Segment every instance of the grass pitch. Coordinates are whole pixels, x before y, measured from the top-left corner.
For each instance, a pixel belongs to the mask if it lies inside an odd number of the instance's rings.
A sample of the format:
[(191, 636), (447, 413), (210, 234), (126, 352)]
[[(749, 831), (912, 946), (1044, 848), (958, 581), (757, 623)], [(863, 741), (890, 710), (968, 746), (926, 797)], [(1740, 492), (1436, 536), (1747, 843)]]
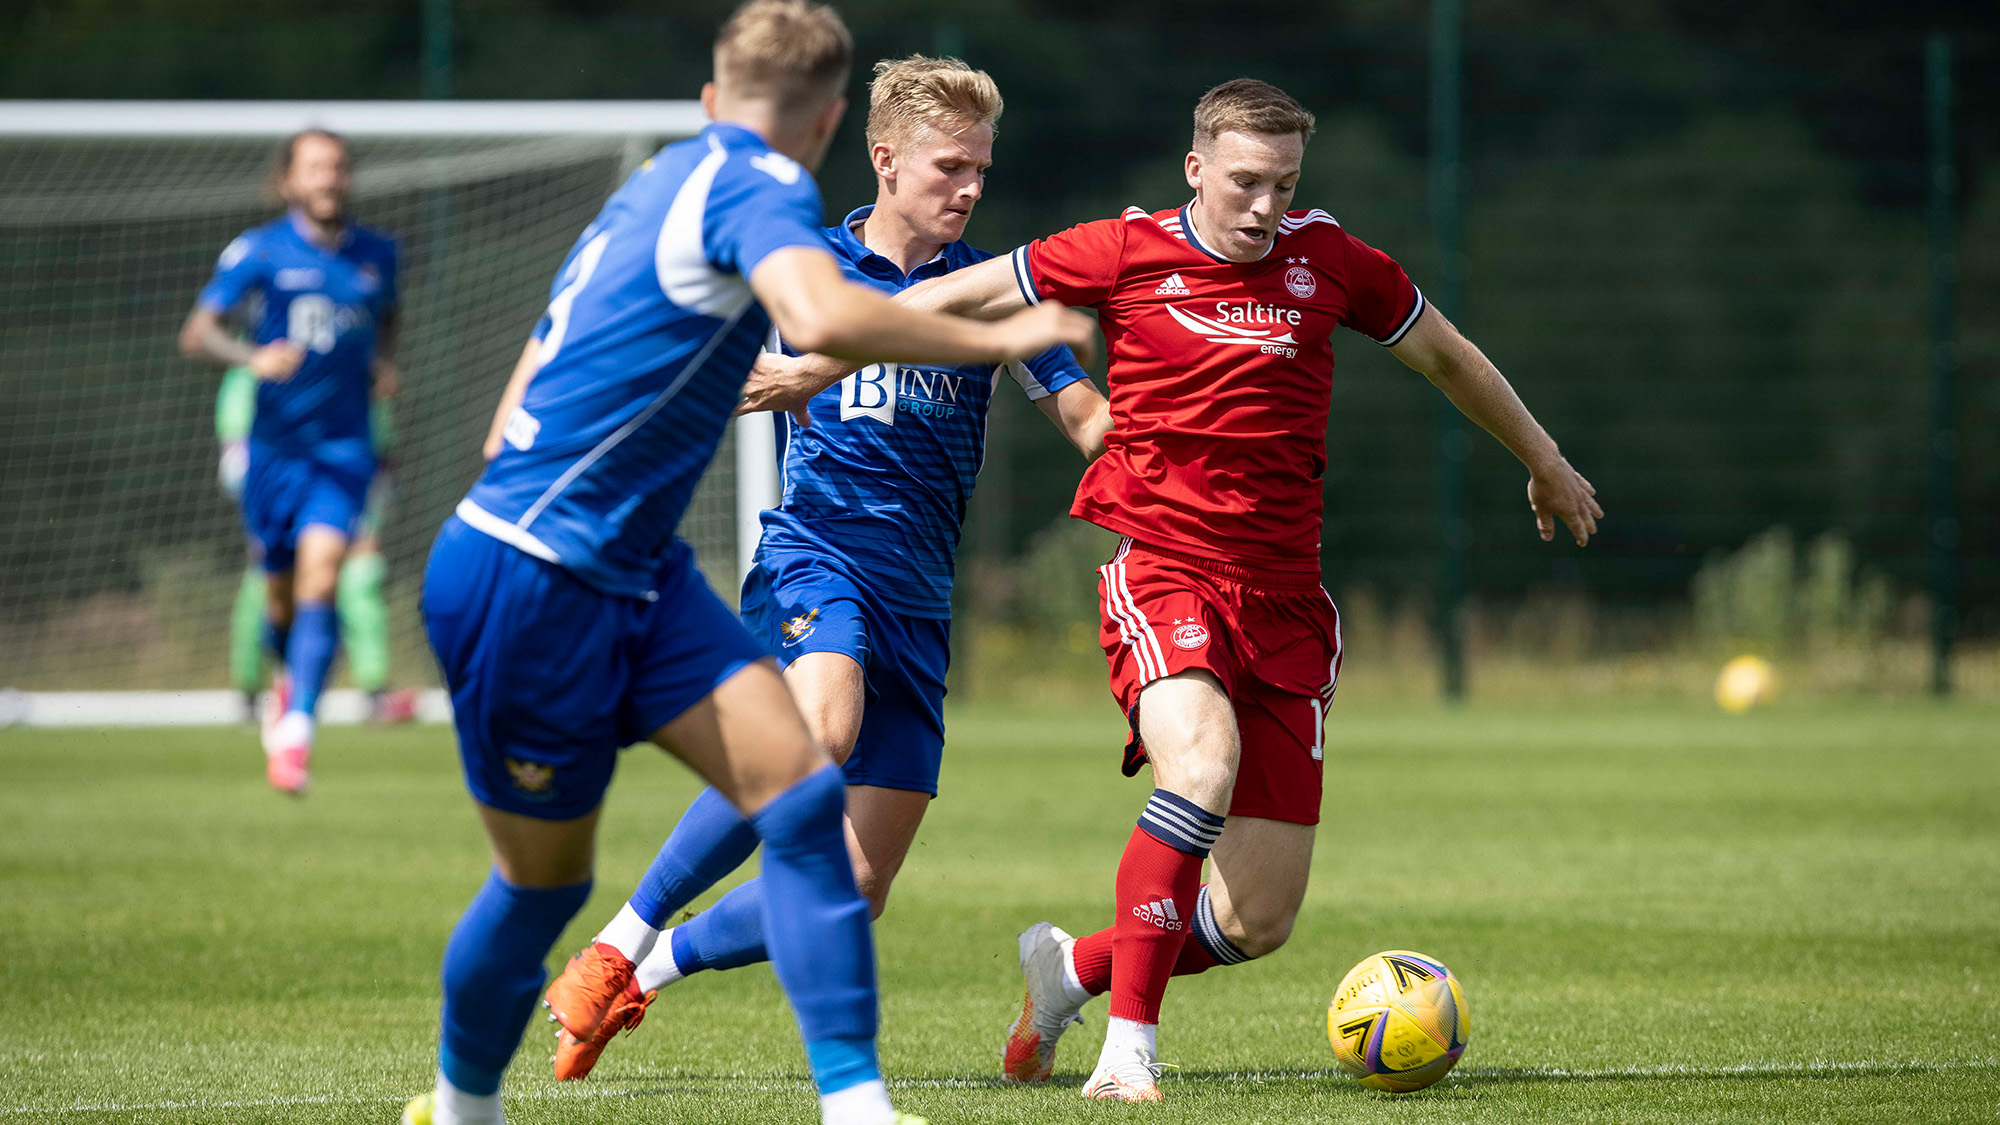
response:
[[(1993, 1121), (2000, 1089), (2000, 710), (1894, 705), (1783, 709), (1737, 719), (1672, 707), (1511, 710), (1340, 705), (1329, 728), (1328, 793), (1312, 892), (1292, 944), (1269, 959), (1175, 983), (1166, 1007), (1164, 1107), (1086, 1105), (1075, 1094), (1103, 1031), (1102, 1001), (1064, 1044), (1050, 1088), (1005, 1088), (994, 1082), (1000, 1036), (1019, 994), (1012, 935), (1043, 917), (1079, 933), (1109, 920), (1111, 872), (1147, 788), (1116, 776), (1120, 728), (1110, 706), (1064, 714), (974, 708), (953, 713), (944, 787), (877, 932), (884, 989), (884, 1059), (902, 1105), (940, 1125), (957, 1122)], [(402, 1100), (430, 1082), (439, 953), (486, 864), (446, 730), (328, 730), (309, 799), (294, 803), (265, 791), (253, 735), (242, 731), (0, 732), (0, 962), (11, 1012), (0, 1032), (0, 1119), (45, 1122), (393, 1122)], [(760, 967), (674, 985), (586, 1083), (558, 1086), (547, 1077), (548, 1024), (533, 1026), (507, 1085), (513, 1122), (816, 1122), (801, 1051), (769, 969)], [(1472, 1047), (1451, 1079), (1419, 1095), (1376, 1095), (1334, 1073), (1322, 1015), (1332, 985), (1362, 955), (1395, 946), (1439, 956), (1465, 980), (1472, 1016)], [(654, 752), (629, 753), (607, 813), (597, 894), (554, 956), (567, 956), (611, 915), (694, 790), (688, 774)]]

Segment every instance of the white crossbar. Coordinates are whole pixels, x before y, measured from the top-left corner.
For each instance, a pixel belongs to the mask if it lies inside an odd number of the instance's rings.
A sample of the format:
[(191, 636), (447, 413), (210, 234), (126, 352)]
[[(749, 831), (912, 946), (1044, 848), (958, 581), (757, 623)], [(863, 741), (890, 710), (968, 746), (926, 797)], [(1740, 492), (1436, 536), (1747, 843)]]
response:
[(0, 100), (0, 136), (64, 138), (91, 137), (279, 137), (312, 126), (360, 137), (443, 136), (573, 136), (577, 135), (681, 137), (693, 135), (707, 124), (707, 116), (697, 101), (188, 101)]

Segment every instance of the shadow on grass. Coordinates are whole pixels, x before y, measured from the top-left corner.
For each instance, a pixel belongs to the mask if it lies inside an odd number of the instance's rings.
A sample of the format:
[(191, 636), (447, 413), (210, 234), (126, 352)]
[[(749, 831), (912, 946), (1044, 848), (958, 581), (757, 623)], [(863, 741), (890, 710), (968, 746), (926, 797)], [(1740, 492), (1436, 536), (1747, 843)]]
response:
[[(2000, 1069), (2000, 1059), (1966, 1059), (1931, 1063), (1871, 1061), (1749, 1064), (1733, 1066), (1669, 1066), (1580, 1070), (1544, 1067), (1475, 1067), (1458, 1070), (1433, 1088), (1409, 1094), (1390, 1094), (1362, 1088), (1338, 1069), (1220, 1070), (1170, 1068), (1163, 1077), (1168, 1083), (1200, 1085), (1251, 1085), (1271, 1083), (1335, 1083), (1357, 1095), (1393, 1098), (1445, 1098), (1473, 1090), (1549, 1084), (1647, 1082), (1817, 1080), (1923, 1075)], [(774, 1091), (810, 1089), (804, 1074), (752, 1078), (740, 1075), (677, 1074), (593, 1077), (588, 1087), (555, 1087), (540, 1093), (542, 1097), (561, 1097), (574, 1088), (575, 1096), (639, 1098), (711, 1093), (721, 1088)], [(1029, 1088), (988, 1075), (891, 1076), (891, 1089), (1003, 1089), (1007, 1090), (1070, 1089), (1082, 1086), (1085, 1073), (1059, 1073), (1046, 1084)]]
[[(1458, 1069), (1436, 1086), (1422, 1093), (1446, 1094), (1453, 1088), (1569, 1083), (1715, 1081), (1821, 1080), (1951, 1073), (2000, 1069), (2000, 1059), (1967, 1059), (1932, 1062), (1895, 1062), (1883, 1061), (1768, 1063), (1708, 1067), (1688, 1065), (1578, 1070), (1550, 1067), (1475, 1067)], [(1265, 1071), (1169, 1070), (1168, 1078), (1183, 1082), (1224, 1082), (1323, 1081), (1348, 1079), (1344, 1071), (1294, 1069)]]

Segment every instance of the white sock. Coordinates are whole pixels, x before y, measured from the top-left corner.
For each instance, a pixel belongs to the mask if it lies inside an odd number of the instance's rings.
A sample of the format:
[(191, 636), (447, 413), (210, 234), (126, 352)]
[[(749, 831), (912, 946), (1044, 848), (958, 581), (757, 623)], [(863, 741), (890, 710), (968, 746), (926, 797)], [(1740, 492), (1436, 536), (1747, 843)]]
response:
[(643, 961), (661, 935), (660, 931), (648, 924), (626, 903), (611, 922), (599, 932), (594, 940), (613, 946), (636, 965)]
[(1078, 1010), (1093, 997), (1081, 983), (1074, 962), (1075, 938), (1062, 943), (1063, 955), (1063, 978), (1062, 982), (1065, 998)]
[(436, 1081), (432, 1125), (504, 1125), (504, 1116), (499, 1095), (474, 1095), (458, 1089), (440, 1072)]
[(274, 746), (284, 746), (298, 744), (310, 745), (314, 735), (314, 722), (313, 717), (301, 711), (287, 711), (279, 720), (273, 729), (270, 744)]
[(876, 1078), (821, 1097), (822, 1125), (893, 1125), (897, 1117), (888, 1097), (884, 1081)]
[(635, 972), (635, 983), (641, 993), (650, 992), (683, 979), (685, 975), (673, 959), (671, 934), (674, 930), (670, 928), (658, 934), (651, 949), (637, 964)]
[(1157, 1033), (1157, 1024), (1142, 1023), (1112, 1016), (1108, 1021), (1107, 1035), (1100, 1056), (1099, 1066), (1108, 1062), (1119, 1061), (1135, 1051), (1142, 1053), (1149, 1060), (1156, 1060), (1158, 1056), (1156, 1041)]

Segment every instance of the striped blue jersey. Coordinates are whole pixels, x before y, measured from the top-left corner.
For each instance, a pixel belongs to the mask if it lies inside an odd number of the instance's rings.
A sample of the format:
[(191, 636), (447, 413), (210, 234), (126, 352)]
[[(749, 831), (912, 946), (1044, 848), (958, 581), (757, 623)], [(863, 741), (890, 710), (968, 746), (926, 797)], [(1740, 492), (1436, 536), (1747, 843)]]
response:
[[(866, 367), (811, 400), (812, 427), (803, 429), (786, 415), (783, 500), (779, 508), (764, 513), (759, 552), (809, 550), (842, 557), (892, 611), (913, 617), (949, 618), (956, 551), (968, 503), (984, 454), (987, 417), (998, 369), (990, 365), (957, 366), (880, 364)], [(994, 256), (957, 241), (905, 276), (893, 262), (868, 250), (855, 231), (873, 208), (863, 207), (826, 233), (848, 278), (890, 293)], [(1057, 347), (1026, 362), (1002, 365), (1033, 401), (1087, 377), (1067, 348)]]
[(295, 455), (334, 465), (373, 466), (370, 421), (373, 366), (379, 322), (397, 302), (397, 249), (391, 238), (351, 225), (334, 247), (325, 246), (308, 237), (305, 219), (289, 213), (240, 235), (223, 250), (213, 276), (200, 292), (199, 305), (218, 314), (241, 312), (251, 341), (259, 346), (287, 339), (305, 353), (299, 369), (286, 381), (258, 381), (251, 441)]
[(503, 448), (457, 509), (466, 523), (531, 555), (557, 563), (604, 593), (654, 597), (655, 577), (699, 478), (712, 459), (770, 321), (746, 281), (765, 256), (792, 245), (826, 251), (818, 189), (805, 169), (742, 127), (714, 122), (694, 138), (668, 146), (634, 173), (580, 236), (553, 284), (550, 306), (539, 327), (539, 367), (504, 427)]

